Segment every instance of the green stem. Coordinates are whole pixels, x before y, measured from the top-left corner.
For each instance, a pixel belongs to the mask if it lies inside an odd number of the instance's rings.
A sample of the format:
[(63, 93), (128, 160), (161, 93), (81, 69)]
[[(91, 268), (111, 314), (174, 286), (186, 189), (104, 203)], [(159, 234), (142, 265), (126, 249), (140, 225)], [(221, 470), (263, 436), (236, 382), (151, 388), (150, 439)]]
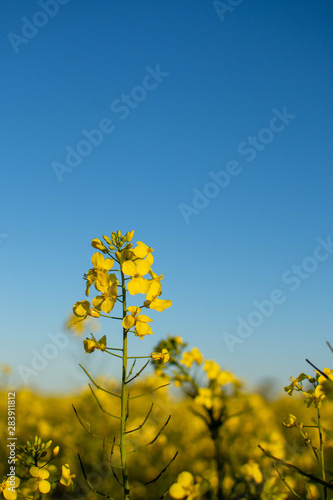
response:
[[(122, 374), (121, 404), (120, 438), (120, 450), (122, 471), (124, 495), (124, 500), (129, 500), (129, 486), (126, 456), (126, 422), (128, 410), (127, 385), (126, 387), (127, 371), (127, 363), (128, 359), (127, 352), (127, 330), (123, 327), (123, 351)], [(125, 318), (127, 312), (126, 301), (126, 288), (124, 275), (121, 271), (122, 285), (123, 318)]]
[[(319, 437), (320, 445), (320, 458), (321, 468), (322, 478), (324, 481), (326, 480), (325, 473), (324, 448), (324, 445), (323, 441), (321, 425), (320, 416), (320, 412), (319, 408), (317, 408), (318, 426)], [(328, 487), (324, 486), (324, 499), (327, 500), (327, 488)]]

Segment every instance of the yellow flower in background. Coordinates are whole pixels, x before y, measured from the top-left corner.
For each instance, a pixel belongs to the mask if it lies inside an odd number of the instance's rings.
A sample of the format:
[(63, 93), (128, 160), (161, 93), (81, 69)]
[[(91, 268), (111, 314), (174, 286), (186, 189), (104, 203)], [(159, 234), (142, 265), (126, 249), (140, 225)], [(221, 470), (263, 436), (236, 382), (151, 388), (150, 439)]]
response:
[(138, 259), (137, 261), (125, 261), (122, 265), (122, 270), (125, 275), (131, 276), (131, 280), (129, 281), (127, 286), (130, 294), (133, 295), (140, 293), (147, 293), (149, 289), (150, 284), (148, 280), (143, 277), (147, 274), (150, 269), (150, 263), (146, 261)]
[(150, 327), (147, 323), (154, 321), (146, 315), (140, 314), (141, 308), (135, 306), (131, 306), (126, 309), (132, 314), (125, 316), (122, 322), (123, 328), (128, 330), (134, 326), (135, 326), (135, 333), (141, 340), (143, 336), (152, 334), (153, 333)]
[(217, 378), (221, 370), (220, 367), (215, 361), (211, 360), (207, 360), (204, 365), (205, 366), (203, 368), (205, 372), (206, 370), (207, 376), (210, 380), (213, 380)]
[(12, 482), (9, 478), (1, 483), (0, 486), (0, 491), (3, 495), (3, 497), (7, 500), (16, 500), (17, 498), (17, 494), (16, 490), (20, 484), (20, 480), (18, 477), (14, 476), (16, 481), (12, 481), (16, 484), (12, 484)]
[(177, 482), (172, 485), (169, 490), (169, 494), (173, 499), (178, 500), (193, 498), (192, 494), (194, 487), (194, 479), (191, 473), (185, 471), (180, 473), (177, 478)]
[(75, 474), (71, 474), (70, 471), (69, 465), (67, 464), (66, 464), (62, 466), (62, 475), (60, 481), (60, 483), (67, 487), (73, 484), (73, 478), (77, 477), (76, 476)]
[(194, 362), (195, 362), (199, 365), (203, 362), (203, 357), (201, 353), (198, 348), (194, 347), (191, 351), (183, 353), (183, 358), (179, 361), (190, 369), (193, 363)]
[(233, 374), (229, 372), (225, 371), (221, 371), (217, 378), (217, 383), (220, 385), (225, 385), (231, 383), (235, 382), (235, 378)]
[(260, 469), (259, 466), (254, 460), (250, 459), (249, 462), (241, 467), (241, 471), (242, 471), (247, 480), (252, 480), (256, 483), (259, 484), (263, 482), (263, 477)]
[(170, 355), (167, 349), (162, 349), (162, 352), (157, 352), (151, 353), (152, 359), (155, 361), (162, 361), (162, 364), (166, 363), (170, 358)]
[(210, 409), (213, 407), (213, 393), (211, 389), (209, 388), (199, 388), (199, 392), (198, 396), (196, 396), (194, 400), (196, 404), (204, 406), (205, 408)]
[(38, 488), (41, 493), (45, 494), (49, 492), (51, 488), (51, 484), (47, 480), (49, 476), (49, 472), (44, 468), (35, 467), (31, 467), (29, 470), (30, 474), (34, 479), (30, 480), (30, 484), (32, 491), (36, 491)]
[(283, 423), (284, 426), (289, 428), (294, 427), (297, 425), (297, 420), (296, 416), (292, 414), (289, 414), (285, 416), (282, 423)]
[[(184, 471), (179, 474), (177, 478), (177, 482), (172, 485), (169, 490), (169, 494), (172, 499), (177, 500), (181, 500), (185, 499), (190, 500), (200, 500), (204, 498), (207, 498), (205, 494), (209, 491), (210, 487), (208, 481), (202, 480), (195, 484), (193, 476), (190, 472)], [(211, 496), (208, 497), (211, 498)]]

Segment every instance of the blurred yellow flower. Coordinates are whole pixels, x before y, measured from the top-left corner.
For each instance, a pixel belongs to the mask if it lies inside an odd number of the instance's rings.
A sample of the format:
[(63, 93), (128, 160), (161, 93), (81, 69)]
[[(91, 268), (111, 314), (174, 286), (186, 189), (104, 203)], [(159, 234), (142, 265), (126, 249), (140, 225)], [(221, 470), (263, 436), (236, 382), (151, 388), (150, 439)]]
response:
[(211, 360), (207, 360), (204, 364), (203, 368), (206, 373), (207, 373), (207, 377), (211, 380), (213, 380), (217, 378), (221, 370), (220, 367), (215, 361)]
[(158, 360), (162, 361), (162, 364), (166, 363), (170, 358), (170, 355), (167, 349), (162, 349), (162, 352), (155, 352), (151, 354), (152, 358), (154, 361), (158, 361)]
[(258, 484), (262, 483), (263, 479), (263, 477), (260, 469), (259, 466), (254, 460), (250, 459), (248, 463), (242, 466), (241, 469), (243, 473), (247, 480), (252, 480), (256, 483)]
[(192, 365), (194, 361), (195, 362), (199, 365), (203, 362), (203, 357), (201, 353), (198, 348), (194, 347), (191, 351), (182, 353), (184, 354), (180, 362), (189, 368), (191, 368)]
[[(17, 494), (16, 490), (20, 484), (20, 480), (19, 478), (15, 476), (15, 481), (11, 481), (10, 477), (9, 479), (3, 481), (0, 485), (0, 491), (3, 495), (6, 500), (16, 500), (17, 498)], [(11, 484), (14, 482), (16, 484)]]
[(74, 483), (73, 482), (72, 479), (76, 477), (76, 475), (70, 473), (70, 469), (68, 464), (66, 464), (62, 466), (62, 475), (60, 481), (60, 483), (64, 485), (65, 486), (69, 486)]
[(186, 499), (191, 498), (190, 494), (193, 492), (194, 484), (194, 479), (191, 473), (185, 471), (180, 473), (177, 478), (177, 482), (172, 485), (169, 490), (169, 494), (173, 499), (178, 500)]
[(283, 420), (283, 424), (284, 426), (289, 428), (294, 427), (297, 425), (297, 419), (295, 415), (289, 414), (285, 416)]

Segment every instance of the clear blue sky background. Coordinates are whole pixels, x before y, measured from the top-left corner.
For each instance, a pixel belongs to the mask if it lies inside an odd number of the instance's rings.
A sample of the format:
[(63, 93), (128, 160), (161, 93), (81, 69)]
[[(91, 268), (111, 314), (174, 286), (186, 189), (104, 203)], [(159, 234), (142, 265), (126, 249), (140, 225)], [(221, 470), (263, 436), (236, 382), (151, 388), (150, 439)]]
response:
[[(2, 362), (30, 367), (35, 351), (41, 352), (50, 341), (48, 335), (63, 331), (63, 322), (75, 301), (84, 299), (83, 273), (90, 269), (91, 239), (115, 230), (136, 230), (134, 241), (141, 240), (155, 248), (155, 271), (164, 274), (163, 297), (173, 299), (173, 307), (154, 316), (154, 337), (132, 340), (132, 350), (145, 355), (168, 333), (179, 336), (254, 385), (267, 378), (276, 378), (279, 385), (286, 385), (289, 377), (307, 369), (306, 356), (320, 367), (332, 366), (332, 358), (324, 340), (333, 340), (332, 286), (333, 254), (293, 291), (281, 276), (314, 254), (317, 238), (332, 235), (332, 36), (333, 4), (325, 1), (244, 1), (220, 18), (211, 1), (191, 0), (140, 1), (70, 0), (52, 17), (36, 14), (42, 10), (37, 1), (1, 1), (0, 29), (2, 58), (1, 99), (1, 164), (2, 180), (0, 229)], [(85, 382), (77, 366), (80, 360), (95, 373), (116, 371), (101, 354), (85, 355), (81, 338), (72, 340), (38, 375), (29, 377), (31, 385), (44, 389), (67, 389)], [(286, 300), (242, 343), (229, 352), (223, 336), (227, 332), (236, 336), (239, 316), (245, 319), (256, 309), (252, 301), (264, 301), (275, 288), (281, 289)], [(67, 145), (75, 149), (84, 138), (82, 130), (94, 130), (105, 117), (113, 121), (114, 130), (59, 182), (52, 166), (53, 162), (65, 163)], [(241, 172), (185, 222), (178, 206), (183, 204), (193, 207), (194, 188), (203, 193), (212, 172), (225, 171), (229, 160), (238, 161)], [(157, 68), (169, 75), (144, 97), (135, 87), (142, 85), (148, 67)], [(110, 108), (113, 102), (132, 92), (143, 99), (126, 116)], [(294, 116), (281, 132), (266, 132), (275, 110), (284, 111)], [(251, 162), (246, 143), (259, 135), (265, 140)], [(41, 25), (23, 41), (14, 35), (28, 34), (25, 19)], [(117, 335), (116, 325), (103, 326), (102, 332)], [(12, 382), (22, 383), (16, 370)]]

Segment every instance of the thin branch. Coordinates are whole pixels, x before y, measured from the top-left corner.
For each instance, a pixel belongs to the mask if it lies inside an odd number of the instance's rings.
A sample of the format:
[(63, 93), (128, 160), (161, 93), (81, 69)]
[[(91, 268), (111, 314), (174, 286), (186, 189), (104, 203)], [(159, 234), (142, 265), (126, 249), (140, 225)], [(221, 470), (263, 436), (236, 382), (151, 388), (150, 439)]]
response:
[(115, 441), (115, 437), (111, 448), (110, 457), (110, 462), (111, 468), (113, 475), (119, 484), (123, 487), (124, 487), (124, 485), (119, 479), (115, 472), (114, 467), (112, 462), (112, 458), (114, 451)]
[(144, 485), (147, 485), (152, 483), (158, 480), (161, 476), (167, 469), (176, 458), (178, 454), (178, 450), (170, 461), (156, 477), (152, 480), (148, 482), (144, 483)]
[(322, 375), (328, 380), (330, 380), (328, 376), (322, 371), (319, 369), (311, 362), (307, 359), (306, 358), (306, 362), (307, 362), (318, 372)]
[(105, 348), (105, 352), (116, 357), (123, 359), (123, 356), (121, 356), (109, 351), (108, 348)]
[[(81, 425), (87, 433), (96, 438), (104, 441), (108, 443), (112, 444), (112, 441), (107, 440), (105, 437), (99, 436), (93, 433), (88, 429), (86, 427), (79, 416), (76, 409), (75, 408), (73, 404), (72, 406), (73, 408), (76, 416)], [(89, 426), (91, 425), (87, 422), (87, 423)], [(116, 446), (119, 446), (119, 444), (116, 444)]]
[(162, 388), (170, 385), (170, 383), (169, 383), (162, 385), (150, 391), (149, 392), (134, 396), (128, 399), (134, 399), (148, 395)]
[(134, 379), (140, 375), (147, 366), (149, 364), (150, 360), (148, 360), (145, 364), (132, 378), (127, 380), (126, 383), (127, 384), (134, 380)]
[(143, 422), (137, 428), (130, 430), (126, 431), (125, 434), (128, 434), (136, 431), (142, 428), (147, 421), (151, 412), (153, 408), (154, 403), (153, 402)]
[(298, 472), (299, 474), (309, 478), (310, 479), (330, 489), (333, 489), (333, 484), (326, 481), (314, 475), (303, 471), (294, 465), (286, 462), (272, 455), (272, 454), (265, 450), (259, 445), (258, 446), (268, 457), (273, 459), (274, 460), (278, 463), (286, 467), (294, 470)]
[(128, 374), (128, 377), (130, 377), (133, 371), (134, 367), (136, 363), (136, 359), (135, 359), (130, 370)]
[(153, 444), (158, 438), (161, 433), (167, 425), (171, 417), (171, 415), (169, 415), (169, 416), (165, 423), (158, 432), (154, 439), (148, 443), (144, 445), (132, 450), (128, 452), (128, 454), (133, 453), (139, 450), (149, 446)]
[(116, 418), (114, 419), (120, 420), (120, 417), (112, 414), (108, 412), (103, 408), (92, 387), (89, 383), (88, 385), (96, 401), (102, 412), (106, 414), (111, 417)]
[(102, 390), (102, 391), (107, 393), (118, 398), (122, 397), (121, 396), (106, 390), (106, 389), (103, 388), (95, 382), (85, 368), (80, 364), (79, 365), (83, 370), (89, 378), (93, 384), (94, 384), (96, 388)]
[(279, 476), (282, 481), (292, 494), (296, 496), (296, 497), (302, 499), (300, 500), (305, 500), (300, 496), (298, 495), (288, 483), (284, 477), (283, 477), (278, 468), (275, 462), (274, 465), (274, 466)]
[(333, 352), (333, 348), (329, 342), (327, 340), (326, 343), (332, 352)]
[(80, 463), (81, 469), (87, 484), (90, 489), (94, 492), (102, 496), (111, 500), (117, 500), (113, 498), (115, 497), (111, 497), (101, 492), (93, 487), (88, 479), (82, 462), (79, 453), (78, 456)]

